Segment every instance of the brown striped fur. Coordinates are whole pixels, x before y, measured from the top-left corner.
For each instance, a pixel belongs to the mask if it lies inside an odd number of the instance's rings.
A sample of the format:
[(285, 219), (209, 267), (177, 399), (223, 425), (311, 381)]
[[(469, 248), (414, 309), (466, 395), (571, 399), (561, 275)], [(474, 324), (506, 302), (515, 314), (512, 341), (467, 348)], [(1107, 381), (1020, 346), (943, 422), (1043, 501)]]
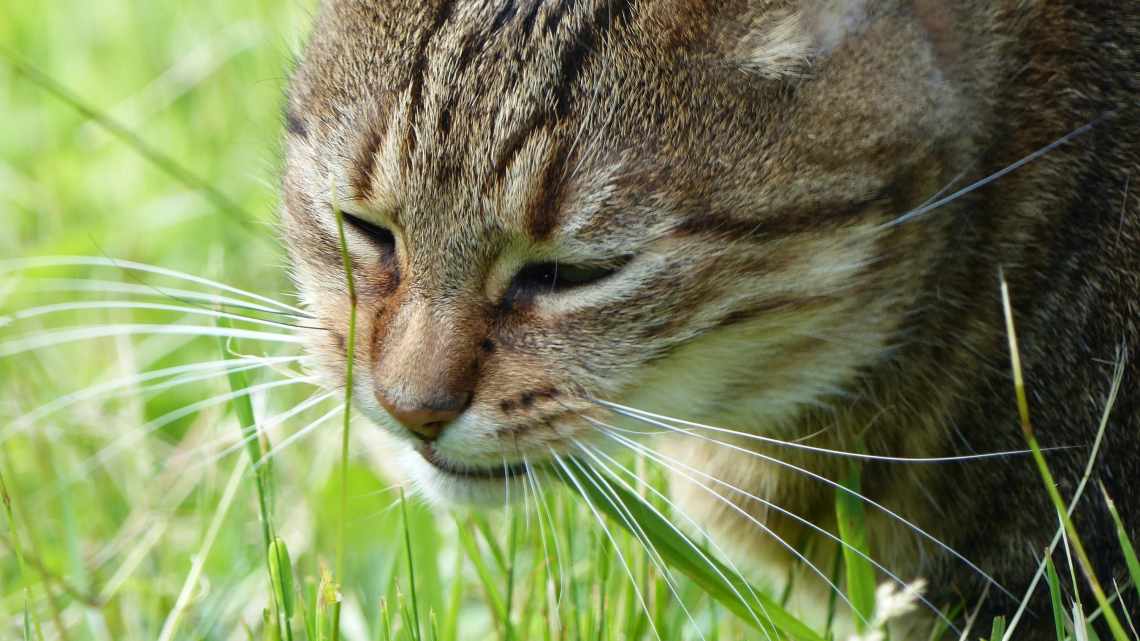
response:
[[(304, 302), (341, 340), (313, 339), (331, 384), (342, 380), (347, 299), (329, 203), (392, 231), (397, 242), (390, 256), (354, 232), (349, 242), (360, 287), (357, 404), (405, 444), (414, 441), (379, 409), (377, 394), (422, 406), (470, 393), (465, 410), (433, 444), (435, 456), (473, 469), (547, 457), (548, 447), (572, 454), (572, 440), (604, 441), (581, 415), (613, 420), (587, 400), (592, 396), (741, 430), (896, 456), (943, 456), (1020, 447), (998, 291), (999, 269), (1010, 279), (1036, 426), (1045, 445), (1078, 446), (1049, 455), (1065, 496), (1072, 494), (1106, 398), (1114, 359), (1126, 354), (1124, 381), (1093, 478), (1116, 497), (1135, 538), (1140, 507), (1140, 379), (1133, 357), (1140, 349), (1140, 188), (1137, 182), (1140, 15), (1122, 2), (873, 0), (325, 0), (289, 96), (283, 225)], [(866, 465), (866, 492), (967, 555), (1015, 592), (1024, 589), (1054, 522), (1039, 480), (1027, 459), (955, 465)], [(833, 490), (739, 453), (678, 437), (668, 450), (688, 463), (833, 528)], [(935, 604), (974, 603), (984, 586), (977, 574), (871, 509), (874, 553), (903, 578), (927, 578)], [(757, 565), (783, 569), (788, 556), (753, 526), (679, 482), (684, 505)], [(1093, 120), (1093, 130), (1002, 179), (902, 225), (886, 225), (959, 177), (956, 187), (996, 171)], [(617, 273), (591, 285), (516, 297), (513, 281), (526, 264), (621, 264)], [(1100, 493), (1089, 491), (1076, 516), (1105, 578), (1121, 570)], [(412, 452), (400, 458), (431, 496), (477, 499), (487, 484), (448, 481)], [(846, 474), (846, 461), (773, 449), (781, 457), (832, 478)], [(801, 527), (730, 495), (792, 542), (802, 540)], [(1012, 611), (1014, 603), (992, 592), (982, 616)], [(1052, 624), (1041, 610), (1022, 638), (1043, 638)], [(808, 587), (800, 606), (826, 594)]]

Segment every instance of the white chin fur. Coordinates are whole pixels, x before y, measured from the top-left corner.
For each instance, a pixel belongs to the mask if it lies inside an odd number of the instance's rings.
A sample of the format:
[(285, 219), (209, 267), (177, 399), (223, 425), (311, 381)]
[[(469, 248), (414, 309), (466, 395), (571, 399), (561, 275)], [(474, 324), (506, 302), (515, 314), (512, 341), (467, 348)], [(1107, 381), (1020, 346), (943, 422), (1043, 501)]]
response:
[(404, 477), (411, 482), (418, 493), (432, 503), (446, 507), (462, 506), (485, 507), (499, 507), (520, 502), (528, 490), (524, 485), (525, 477), (519, 476), (495, 479), (464, 478), (444, 472), (429, 463), (410, 447), (399, 445), (401, 452), (395, 461)]

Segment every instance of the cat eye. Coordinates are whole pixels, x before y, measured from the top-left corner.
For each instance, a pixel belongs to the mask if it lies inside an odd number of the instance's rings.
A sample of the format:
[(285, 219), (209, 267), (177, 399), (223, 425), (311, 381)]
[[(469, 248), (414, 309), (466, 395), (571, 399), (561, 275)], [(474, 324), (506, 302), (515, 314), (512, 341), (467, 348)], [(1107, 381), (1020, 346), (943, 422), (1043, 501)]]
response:
[(554, 262), (531, 263), (523, 267), (516, 275), (507, 294), (508, 302), (521, 296), (560, 292), (597, 283), (615, 274), (629, 259), (625, 258), (618, 264), (591, 265)]
[(387, 252), (395, 250), (395, 238), (392, 232), (386, 228), (346, 212), (342, 212), (345, 222), (351, 227), (368, 238), (370, 242)]

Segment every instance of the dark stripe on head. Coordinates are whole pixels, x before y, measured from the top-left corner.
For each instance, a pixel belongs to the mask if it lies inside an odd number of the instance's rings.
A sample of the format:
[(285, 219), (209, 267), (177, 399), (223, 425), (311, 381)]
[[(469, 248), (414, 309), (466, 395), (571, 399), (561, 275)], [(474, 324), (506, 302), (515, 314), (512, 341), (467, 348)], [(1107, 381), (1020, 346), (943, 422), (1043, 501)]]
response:
[(372, 195), (372, 182), (374, 177), (377, 152), (383, 143), (387, 133), (387, 119), (382, 121), (369, 123), (352, 165), (353, 169), (350, 176), (350, 180), (354, 196), (360, 200), (369, 200)]
[(784, 209), (754, 220), (734, 216), (724, 212), (708, 211), (687, 217), (672, 229), (672, 234), (678, 236), (704, 235), (761, 242), (771, 239), (793, 234), (833, 230), (849, 224), (854, 220), (859, 220), (859, 215), (874, 204), (884, 200), (882, 195), (866, 201), (838, 206), (815, 206)]
[(427, 48), (431, 40), (442, 27), (452, 12), (454, 0), (444, 0), (437, 7), (434, 20), (430, 28), (424, 32), (417, 46), (416, 55), (411, 71), (410, 102), (403, 157), (406, 165), (409, 161), (410, 157), (415, 150), (418, 142), (415, 131), (416, 117), (421, 107), (424, 81), (424, 77), (427, 72)]
[(625, 24), (630, 19), (633, 8), (633, 0), (602, 0), (590, 23), (583, 25), (580, 31), (573, 36), (572, 44), (563, 54), (561, 62), (561, 80), (557, 94), (555, 111), (559, 120), (569, 114), (573, 106), (575, 85), (586, 68), (591, 55), (607, 33), (614, 28)]
[(549, 35), (556, 33), (558, 27), (570, 6), (572, 0), (561, 0), (556, 7), (549, 12), (544, 23), (544, 30)]
[(495, 16), (490, 27), (489, 33), (493, 34), (502, 28), (508, 21), (515, 16), (518, 10), (518, 6), (516, 0), (507, 0)]
[(546, 119), (540, 111), (536, 111), (530, 114), (518, 129), (508, 137), (504, 144), (502, 151), (497, 155), (494, 166), (495, 180), (499, 181), (503, 179), (509, 167), (530, 138), (541, 129)]
[(532, 35), (534, 28), (538, 11), (542, 4), (542, 0), (530, 0), (530, 7), (523, 19), (523, 32), (528, 38)]
[(527, 206), (526, 219), (526, 226), (529, 236), (536, 241), (542, 241), (549, 237), (558, 224), (567, 165), (566, 149), (560, 145), (551, 150), (536, 186), (535, 191)]

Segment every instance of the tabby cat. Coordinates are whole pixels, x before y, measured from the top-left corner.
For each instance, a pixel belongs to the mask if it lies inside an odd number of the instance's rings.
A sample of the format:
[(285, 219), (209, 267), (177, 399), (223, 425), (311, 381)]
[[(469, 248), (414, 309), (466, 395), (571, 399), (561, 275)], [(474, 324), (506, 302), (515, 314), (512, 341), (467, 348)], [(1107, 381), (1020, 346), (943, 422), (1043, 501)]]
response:
[[(1140, 159), (1140, 13), (1132, 2), (1040, 0), (325, 0), (287, 99), (283, 225), (302, 299), (324, 328), (309, 343), (330, 386), (343, 385), (350, 303), (333, 208), (344, 211), (359, 308), (354, 354), (356, 406), (398, 441), (396, 464), (429, 496), (443, 501), (496, 501), (533, 466), (667, 425), (623, 406), (825, 449), (901, 458), (948, 457), (1022, 449), (998, 279), (1008, 281), (1034, 426), (1047, 453), (1063, 497), (1074, 495), (1117, 372), (1122, 377), (1090, 483), (1074, 517), (1103, 577), (1122, 577), (1123, 566), (1099, 484), (1115, 499), (1135, 540), (1140, 531), (1140, 368), (1140, 185), (1132, 185)], [(978, 621), (1016, 609), (1014, 596), (1024, 593), (1057, 521), (1031, 458), (1007, 457), (938, 463), (863, 460), (862, 489), (881, 509), (867, 506), (873, 557), (900, 577), (926, 579), (931, 603), (973, 605), (988, 591)], [(801, 545), (812, 523), (834, 532), (835, 481), (851, 475), (853, 458), (688, 427), (658, 443), (675, 470), (695, 470), (716, 478), (720, 502), (684, 474), (673, 485), (682, 507), (751, 567), (781, 578), (795, 558), (773, 536)], [(1052, 622), (1046, 602), (1031, 611), (1021, 638), (1050, 638)], [(797, 581), (797, 608), (825, 602), (829, 587), (811, 577)], [(730, 488), (729, 484), (778, 505), (785, 513)]]

